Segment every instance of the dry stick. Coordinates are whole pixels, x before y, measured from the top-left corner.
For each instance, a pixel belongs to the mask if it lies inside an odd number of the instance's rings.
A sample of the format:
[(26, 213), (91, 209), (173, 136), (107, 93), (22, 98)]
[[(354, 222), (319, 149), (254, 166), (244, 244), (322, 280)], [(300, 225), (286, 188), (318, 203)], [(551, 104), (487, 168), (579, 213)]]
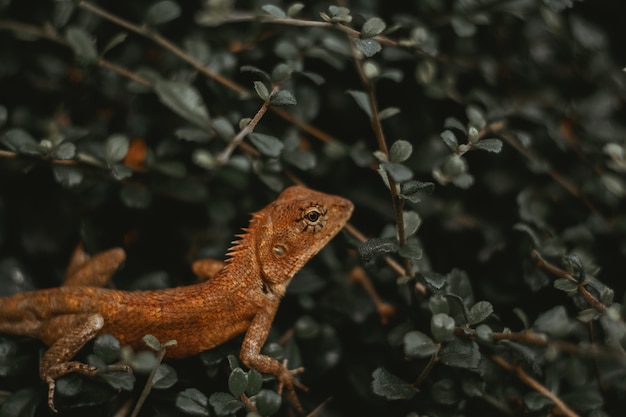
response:
[[(361, 61), (358, 57), (360, 53), (356, 49), (352, 43), (350, 43), (356, 71), (364, 86), (365, 86), (371, 111), (370, 123), (377, 139), (379, 150), (388, 157), (389, 153), (381, 121), (378, 112), (378, 106), (374, 86), (366, 76), (361, 65)], [(406, 237), (404, 228), (403, 207), (403, 200), (399, 197), (397, 184), (391, 176), (387, 174), (387, 178), (389, 186), (396, 219), (396, 226), (399, 244), (401, 246), (406, 244)], [(403, 258), (405, 271), (409, 277), (413, 278), (415, 274), (409, 258)]]
[[(269, 97), (262, 105), (253, 118), (229, 143), (225, 149), (221, 152), (217, 159), (220, 165), (227, 162), (235, 148), (241, 143), (246, 136), (252, 132), (263, 116), (271, 106)], [(270, 94), (270, 96), (274, 94), (279, 90), (279, 86), (274, 86)]]
[[(206, 68), (203, 63), (190, 56), (173, 43), (156, 32), (145, 27), (141, 27), (128, 21), (86, 1), (80, 1), (79, 6), (133, 32), (152, 40), (181, 59), (189, 64), (199, 72), (232, 90), (244, 97), (250, 96), (252, 92), (239, 84), (220, 75)], [(334, 140), (332, 136), (313, 126), (297, 119), (286, 111), (273, 106), (269, 108), (280, 117), (291, 123), (322, 141), (326, 142)]]
[[(550, 167), (547, 172), (552, 178), (573, 196), (580, 200), (593, 212), (601, 215), (599, 211), (595, 206), (574, 183), (569, 180), (556, 170)], [(500, 136), (509, 144), (521, 154), (529, 160), (533, 162), (539, 161), (539, 159), (529, 150), (525, 148), (510, 134), (500, 133)]]
[(585, 287), (585, 282), (580, 282), (569, 273), (562, 269), (545, 261), (537, 251), (533, 250), (531, 257), (536, 261), (536, 265), (540, 268), (545, 270), (561, 278), (565, 278), (573, 282), (578, 284), (577, 288), (579, 293), (584, 297), (591, 307), (600, 312), (606, 311), (607, 307), (594, 297)]
[(498, 355), (494, 354), (490, 356), (491, 360), (506, 370), (512, 373), (521, 381), (533, 389), (551, 400), (560, 411), (564, 415), (568, 417), (580, 417), (560, 399), (539, 382), (530, 376), (518, 365), (514, 365), (506, 361), (505, 359)]
[(177, 56), (208, 77), (243, 95), (249, 95), (249, 91), (238, 84), (218, 74), (207, 69), (203, 63), (189, 55), (158, 33), (145, 26), (138, 26), (93, 4), (86, 1), (79, 1), (78, 6), (102, 17), (122, 27), (152, 40)]
[[(407, 274), (404, 268), (396, 261), (392, 258), (387, 256), (385, 260), (387, 264), (397, 275), (402, 276), (406, 276)], [(361, 242), (365, 242), (369, 239), (351, 224), (347, 223), (344, 228), (347, 232)], [(415, 290), (424, 296), (427, 296), (428, 291), (424, 285), (419, 282), (415, 282)]]
[(145, 385), (137, 402), (130, 417), (136, 417), (139, 413), (143, 404), (147, 398), (150, 392), (152, 387), (152, 383), (158, 369), (165, 356), (166, 352), (166, 348), (162, 345), (157, 356), (157, 360), (155, 365), (151, 371), (149, 375)]

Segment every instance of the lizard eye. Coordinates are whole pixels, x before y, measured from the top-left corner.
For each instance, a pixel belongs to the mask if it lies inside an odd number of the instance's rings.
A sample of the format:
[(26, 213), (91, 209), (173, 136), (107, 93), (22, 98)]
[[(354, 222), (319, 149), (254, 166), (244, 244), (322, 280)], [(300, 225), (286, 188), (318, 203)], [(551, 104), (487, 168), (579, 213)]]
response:
[(305, 219), (312, 223), (316, 223), (319, 219), (321, 215), (318, 210), (314, 208), (315, 209), (309, 209), (305, 214)]
[(310, 207), (304, 211), (302, 219), (304, 220), (305, 225), (304, 230), (311, 228), (313, 228), (313, 231), (317, 231), (323, 228), (326, 224), (326, 220), (324, 216), (326, 213), (322, 207), (314, 206), (315, 207)]

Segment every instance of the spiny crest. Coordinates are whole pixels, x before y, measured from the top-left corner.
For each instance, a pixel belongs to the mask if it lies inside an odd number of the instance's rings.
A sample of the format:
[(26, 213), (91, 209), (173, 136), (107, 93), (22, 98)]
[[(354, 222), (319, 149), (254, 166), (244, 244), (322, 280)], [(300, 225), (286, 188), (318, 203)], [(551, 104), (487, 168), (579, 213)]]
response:
[(235, 256), (249, 246), (249, 239), (254, 239), (251, 237), (251, 231), (254, 231), (255, 224), (262, 218), (265, 216), (259, 212), (253, 213), (248, 227), (241, 228), (243, 233), (236, 234), (235, 237), (238, 239), (231, 241), (232, 246), (228, 250), (226, 254), (226, 258), (225, 262), (228, 264), (232, 262)]

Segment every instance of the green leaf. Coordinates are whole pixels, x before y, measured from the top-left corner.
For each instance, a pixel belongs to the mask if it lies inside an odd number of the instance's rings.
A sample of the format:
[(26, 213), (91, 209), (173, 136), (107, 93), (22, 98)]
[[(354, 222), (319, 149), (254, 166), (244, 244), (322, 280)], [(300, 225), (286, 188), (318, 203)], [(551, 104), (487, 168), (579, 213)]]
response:
[(394, 181), (399, 182), (403, 182), (412, 179), (413, 173), (411, 169), (404, 165), (399, 163), (384, 162), (380, 164), (388, 174), (392, 177)]
[(276, 6), (271, 4), (268, 4), (263, 6), (262, 5), (261, 9), (272, 16), (279, 19), (283, 19), (287, 17), (286, 13), (283, 10)]
[(218, 416), (224, 416), (234, 414), (240, 409), (244, 408), (244, 404), (240, 401), (234, 398), (231, 394), (222, 392), (214, 392), (209, 398), (209, 402)]
[(404, 355), (411, 357), (429, 357), (436, 353), (439, 347), (430, 337), (423, 333), (418, 331), (411, 331), (406, 333), (403, 339), (404, 347)]
[(449, 341), (454, 339), (454, 333), (455, 323), (453, 318), (446, 314), (442, 313), (438, 313), (433, 315), (431, 319), (431, 332), (434, 338), (438, 342), (444, 342)]
[[(446, 284), (446, 280), (445, 276), (435, 272), (425, 271), (420, 273), (426, 283), (431, 287), (437, 290), (441, 289)], [(433, 314), (436, 312), (431, 310)], [(443, 300), (447, 303), (443, 297)]]
[(258, 96), (264, 101), (268, 101), (270, 97), (270, 93), (268, 88), (263, 81), (254, 81), (254, 88), (257, 93)]
[(476, 329), (476, 334), (479, 340), (490, 343), (493, 342), (493, 330), (488, 326), (484, 324), (480, 324)]
[(67, 160), (72, 159), (75, 155), (76, 150), (76, 146), (72, 143), (68, 142), (63, 142), (52, 150), (50, 156), (55, 159), (63, 160)]
[(392, 374), (384, 368), (380, 367), (372, 372), (373, 379), (371, 384), (372, 390), (376, 395), (383, 397), (389, 400), (407, 400), (413, 398), (416, 393), (416, 389), (407, 382), (400, 378)]
[(264, 416), (269, 416), (275, 414), (280, 408), (282, 404), (282, 398), (279, 394), (274, 391), (266, 389), (261, 389), (257, 395), (255, 396), (256, 404), (259, 413)]
[(419, 197), (420, 193), (432, 194), (434, 188), (434, 184), (430, 182), (422, 182), (415, 180), (410, 180), (402, 183), (400, 187), (400, 193), (402, 197), (407, 199), (415, 203), (420, 201)]
[(56, 181), (65, 187), (73, 187), (78, 185), (82, 182), (83, 178), (83, 173), (80, 168), (74, 166), (54, 165), (53, 164), (52, 169), (53, 175)]
[(176, 2), (169, 0), (164, 0), (155, 3), (148, 9), (145, 20), (147, 24), (153, 26), (169, 22), (177, 18), (181, 15), (181, 10), (180, 6)]
[(472, 146), (476, 149), (484, 150), (489, 152), (498, 153), (502, 150), (503, 142), (499, 139), (482, 139), (476, 143)]
[(263, 375), (254, 369), (250, 369), (248, 373), (248, 383), (245, 392), (248, 396), (253, 396), (260, 392), (262, 388), (263, 382)]
[(380, 43), (372, 39), (354, 39), (355, 47), (367, 57), (371, 57), (380, 51), (381, 51), (382, 47)]
[(417, 212), (413, 211), (404, 211), (403, 214), (404, 232), (406, 237), (411, 236), (416, 233), (418, 229), (421, 224), (421, 218)]
[(98, 54), (95, 46), (95, 42), (85, 30), (80, 27), (72, 26), (66, 30), (66, 34), (65, 36), (70, 46), (76, 55), (82, 60), (87, 63), (95, 63), (98, 59)]
[(157, 352), (161, 350), (162, 346), (158, 339), (154, 336), (150, 334), (146, 334), (142, 339), (147, 346), (151, 349)]
[(392, 145), (389, 152), (389, 158), (390, 162), (396, 163), (400, 163), (405, 161), (411, 156), (413, 149), (412, 145), (408, 141), (402, 140), (396, 140)]
[(566, 336), (574, 327), (568, 316), (564, 306), (559, 305), (545, 312), (538, 317), (533, 325), (534, 330), (540, 333), (545, 333), (553, 336), (559, 338)]
[(398, 250), (396, 240), (392, 239), (373, 238), (361, 243), (358, 247), (358, 253), (361, 259), (366, 262), (375, 257), (388, 254), (389, 253), (396, 253)]
[(457, 129), (461, 131), (466, 134), (467, 134), (467, 130), (465, 126), (462, 122), (457, 119), (452, 117), (449, 117), (444, 120), (444, 127), (447, 129)]
[(463, 17), (461, 16), (453, 16), (451, 20), (451, 25), (457, 35), (462, 38), (470, 37), (475, 34), (477, 29), (475, 25)]
[(171, 110), (188, 121), (204, 129), (210, 130), (212, 126), (211, 120), (208, 111), (200, 94), (192, 85), (186, 82), (176, 81), (158, 80), (155, 85), (155, 91), (161, 102)]
[(292, 92), (285, 90), (280, 90), (274, 94), (270, 98), (270, 104), (276, 106), (292, 105), (296, 105), (297, 103), (296, 99)]
[(93, 349), (94, 354), (96, 355), (107, 364), (111, 364), (118, 358), (120, 350), (120, 341), (110, 334), (104, 334), (95, 339)]
[(432, 385), (430, 394), (432, 398), (436, 403), (451, 406), (455, 404), (458, 404), (460, 400), (458, 391), (457, 391), (455, 382), (453, 380), (445, 378), (437, 381)]
[(319, 335), (320, 331), (320, 326), (311, 316), (307, 315), (302, 315), (296, 322), (294, 326), (295, 333), (299, 338), (304, 339), (310, 339), (315, 337)]
[(483, 113), (477, 106), (473, 105), (466, 106), (466, 114), (469, 120), (470, 126), (475, 127), (478, 131), (484, 128), (486, 124), (486, 121), (484, 117)]
[(127, 154), (129, 147), (129, 140), (127, 136), (120, 134), (113, 134), (107, 138), (105, 146), (105, 157), (108, 162), (114, 163), (122, 161)]
[(440, 351), (439, 358), (442, 363), (449, 366), (468, 369), (478, 369), (481, 359), (479, 347), (474, 341), (460, 338), (454, 338), (451, 342), (445, 345)]
[(272, 71), (271, 77), (274, 82), (280, 82), (285, 80), (289, 78), (293, 73), (293, 69), (291, 65), (284, 63), (280, 63), (276, 65)]
[(273, 136), (257, 133), (250, 133), (248, 136), (253, 145), (263, 154), (270, 157), (278, 157), (284, 148), (284, 144), (277, 138)]
[(0, 140), (6, 147), (15, 152), (33, 155), (40, 155), (41, 153), (38, 143), (29, 133), (21, 129), (11, 129), (6, 131)]
[(175, 136), (179, 139), (186, 140), (191, 142), (204, 143), (209, 142), (213, 137), (205, 130), (194, 128), (180, 128), (175, 131)]
[(537, 392), (533, 391), (525, 395), (523, 399), (524, 403), (529, 410), (535, 412), (549, 406), (552, 406), (553, 404), (552, 400)]
[(578, 287), (578, 283), (577, 283), (565, 278), (560, 278), (556, 280), (555, 280), (553, 284), (554, 288), (567, 292), (572, 292), (577, 291)]
[(195, 388), (188, 388), (181, 392), (177, 395), (175, 404), (178, 409), (184, 413), (193, 416), (208, 417), (210, 414), (208, 408), (208, 399), (202, 392)]
[(422, 248), (420, 247), (418, 243), (415, 239), (410, 239), (406, 244), (402, 245), (398, 249), (398, 254), (403, 257), (413, 260), (418, 260), (422, 258), (423, 254)]
[(128, 33), (124, 32), (120, 32), (108, 41), (104, 48), (102, 50), (102, 54), (103, 56), (109, 51), (121, 44), (127, 39), (128, 35)]
[(379, 112), (379, 118), (380, 120), (384, 120), (392, 117), (400, 113), (400, 109), (396, 107), (389, 107), (384, 109)]
[(166, 389), (172, 387), (178, 380), (177, 374), (175, 369), (171, 366), (162, 362), (157, 369), (157, 370), (152, 381), (152, 387), (155, 389)]
[(131, 176), (132, 176), (132, 171), (129, 167), (124, 165), (120, 163), (113, 163), (115, 164), (110, 164), (111, 173), (116, 180), (122, 180)]
[(248, 384), (247, 376), (245, 372), (240, 368), (234, 368), (230, 374), (228, 380), (228, 384), (229, 390), (233, 397), (238, 398), (244, 393)]
[(376, 36), (382, 33), (386, 29), (386, 25), (384, 21), (378, 17), (374, 17), (367, 20), (364, 24), (362, 28), (361, 35), (362, 38), (368, 38)]
[(267, 85), (271, 85), (271, 79), (270, 75), (266, 72), (256, 67), (245, 65), (247, 66), (242, 66), (240, 69), (241, 72), (247, 72), (251, 73), (255, 75), (260, 79)]
[(307, 151), (298, 151), (287, 152), (283, 152), (283, 156), (286, 162), (302, 170), (309, 170), (313, 169), (316, 165), (317, 161), (316, 156), (313, 152)]
[(43, 397), (39, 388), (40, 387), (32, 387), (16, 390), (5, 400), (0, 407), (0, 417), (13, 417), (17, 416), (22, 417), (31, 417), (35, 416), (35, 412), (39, 406)]
[(371, 120), (373, 114), (367, 94), (365, 92), (354, 90), (347, 90), (346, 92), (352, 96), (358, 105), (368, 116)]
[(136, 380), (135, 374), (130, 373), (121, 371), (116, 371), (112, 372), (98, 373), (98, 378), (105, 381), (107, 384), (116, 390), (121, 390), (129, 392), (133, 390)]
[(446, 145), (454, 152), (456, 152), (458, 148), (458, 141), (455, 135), (452, 131), (448, 130), (444, 130), (440, 135)]
[(492, 304), (486, 301), (479, 301), (470, 308), (468, 320), (470, 325), (474, 325), (479, 323), (483, 321), (489, 317), (493, 312), (493, 308)]
[(152, 202), (152, 193), (147, 187), (133, 184), (125, 185), (120, 189), (120, 197), (126, 206), (127, 207), (137, 209), (145, 209), (149, 207)]
[(329, 5), (328, 10), (329, 14), (323, 13), (319, 13), (323, 20), (335, 23), (349, 23), (352, 21), (352, 17), (348, 8), (333, 5)]
[(304, 4), (300, 3), (293, 3), (287, 10), (287, 16), (289, 17), (293, 17), (296, 15), (305, 7)]

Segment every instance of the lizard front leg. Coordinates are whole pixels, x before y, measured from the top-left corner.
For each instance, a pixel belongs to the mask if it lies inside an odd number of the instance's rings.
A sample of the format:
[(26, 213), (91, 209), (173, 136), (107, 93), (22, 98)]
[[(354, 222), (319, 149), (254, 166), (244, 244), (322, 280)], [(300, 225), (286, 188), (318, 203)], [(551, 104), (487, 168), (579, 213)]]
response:
[(66, 374), (76, 372), (90, 376), (94, 376), (97, 372), (97, 368), (88, 365), (77, 361), (70, 361), (82, 348), (89, 341), (95, 337), (104, 325), (104, 321), (101, 315), (97, 314), (81, 314), (83, 315), (62, 316), (52, 319), (48, 325), (51, 329), (59, 325), (58, 321), (63, 319), (63, 329), (70, 329), (65, 335), (52, 344), (43, 356), (40, 365), (40, 377), (48, 386), (48, 405), (55, 412), (57, 411), (54, 405), (54, 395), (56, 379)]
[(246, 333), (241, 347), (240, 358), (245, 365), (260, 372), (273, 375), (277, 380), (279, 384), (279, 394), (283, 387), (286, 389), (286, 396), (300, 414), (304, 413), (302, 407), (295, 392), (294, 386), (306, 391), (309, 389), (296, 379), (293, 372), (286, 368), (287, 367), (274, 359), (266, 355), (261, 354), (260, 351), (268, 335), (272, 321), (278, 306), (277, 303), (263, 309), (255, 316)]

